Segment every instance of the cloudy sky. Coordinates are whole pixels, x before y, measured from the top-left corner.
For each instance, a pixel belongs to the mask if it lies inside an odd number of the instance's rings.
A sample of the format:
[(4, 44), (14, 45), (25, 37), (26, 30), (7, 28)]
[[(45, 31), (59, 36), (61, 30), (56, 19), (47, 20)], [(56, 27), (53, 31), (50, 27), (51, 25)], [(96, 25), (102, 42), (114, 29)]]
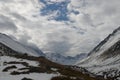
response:
[(87, 53), (91, 50), (102, 40), (117, 27), (120, 26), (120, 0), (0, 0), (0, 32), (3, 33), (10, 35), (13, 38), (18, 40), (22, 43), (28, 45), (35, 45), (45, 52), (50, 52), (57, 53), (74, 56), (74, 55), (82, 53)]

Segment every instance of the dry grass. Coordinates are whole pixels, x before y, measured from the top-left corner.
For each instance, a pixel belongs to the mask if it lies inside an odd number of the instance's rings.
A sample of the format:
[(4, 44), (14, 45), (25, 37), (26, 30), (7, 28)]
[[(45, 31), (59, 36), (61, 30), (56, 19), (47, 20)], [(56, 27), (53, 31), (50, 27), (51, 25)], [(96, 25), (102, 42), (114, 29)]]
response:
[[(16, 55), (13, 56), (13, 55), (10, 57), (17, 57), (15, 58), (25, 59), (33, 61), (36, 61), (40, 63), (41, 64), (37, 67), (31, 66), (28, 65), (28, 71), (24, 72), (14, 72), (10, 73), (15, 75), (18, 74), (22, 74), (37, 73), (59, 73), (63, 76), (62, 77), (60, 76), (54, 77), (50, 80), (83, 80), (81, 79), (86, 80), (106, 80), (101, 77), (99, 77), (99, 78), (94, 76), (94, 77), (91, 76), (87, 73), (83, 73), (79, 71), (75, 70), (74, 70), (71, 68), (65, 65), (60, 65), (62, 64), (55, 63), (49, 60), (44, 57), (35, 57), (24, 54), (25, 55), (18, 54)], [(58, 70), (56, 72), (51, 70), (51, 68), (55, 68)], [(75, 79), (73, 79), (70, 77), (75, 77)], [(25, 67), (24, 69), (26, 69)]]

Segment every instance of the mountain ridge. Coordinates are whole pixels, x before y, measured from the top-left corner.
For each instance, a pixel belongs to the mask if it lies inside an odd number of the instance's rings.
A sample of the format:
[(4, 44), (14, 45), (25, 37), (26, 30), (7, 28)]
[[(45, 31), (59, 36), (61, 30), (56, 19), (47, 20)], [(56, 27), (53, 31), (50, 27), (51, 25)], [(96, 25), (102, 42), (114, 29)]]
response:
[(120, 32), (120, 27), (119, 27), (116, 29), (110, 34), (102, 41), (91, 51), (90, 52), (89, 54), (88, 52), (88, 56), (89, 56), (100, 49), (100, 47), (104, 45), (111, 37), (112, 36), (114, 36), (119, 30)]
[(41, 51), (40, 50), (38, 54), (34, 49), (33, 49), (24, 45), (23, 45), (17, 41), (13, 40), (12, 38), (5, 34), (1, 33), (0, 34), (0, 43), (4, 43), (2, 44), (6, 45), (14, 50), (18, 52), (25, 53), (29, 53), (30, 55), (39, 56), (43, 55), (43, 52)]
[(98, 45), (92, 50), (88, 56), (88, 57), (81, 61), (77, 63), (78, 66), (86, 68), (87, 70), (95, 74), (103, 76), (107, 79), (109, 77), (113, 78), (111, 79), (114, 80), (120, 80), (120, 27), (119, 27), (116, 29), (107, 37)]

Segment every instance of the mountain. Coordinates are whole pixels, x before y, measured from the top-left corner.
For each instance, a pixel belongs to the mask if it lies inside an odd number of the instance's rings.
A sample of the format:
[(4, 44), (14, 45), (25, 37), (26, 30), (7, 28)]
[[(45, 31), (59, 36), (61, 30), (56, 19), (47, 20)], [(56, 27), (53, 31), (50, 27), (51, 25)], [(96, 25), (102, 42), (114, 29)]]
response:
[(87, 55), (85, 54), (76, 55), (75, 57), (68, 56), (66, 57), (60, 54), (52, 53), (50, 53), (46, 54), (48, 53), (44, 54), (39, 48), (36, 47), (34, 48), (30, 46), (24, 45), (12, 39), (12, 38), (5, 34), (0, 33), (0, 43), (2, 43), (6, 45), (12, 49), (18, 52), (23, 53), (28, 53), (29, 55), (38, 56), (46, 56), (48, 59), (58, 63), (63, 64), (71, 65), (75, 63), (76, 63), (76, 61), (81, 60)]
[(60, 54), (54, 53), (46, 53), (46, 58), (47, 58), (52, 61), (55, 62), (66, 65), (71, 65), (75, 64), (78, 60), (81, 60), (85, 58), (86, 56), (86, 54), (84, 53), (79, 54), (73, 57), (69, 56), (64, 56)]
[[(24, 54), (20, 52), (23, 48), (26, 50), (21, 44), (21, 46), (17, 44), (17, 42), (12, 40), (8, 36), (1, 34), (0, 45), (0, 80), (106, 80), (101, 77), (102, 78), (98, 78), (97, 76), (91, 74), (86, 70), (82, 68), (75, 66), (62, 65), (51, 61), (42, 56), (38, 57), (32, 55), (28, 53), (24, 53)], [(20, 46), (20, 48), (18, 47)], [(17, 51), (18, 50), (20, 51)]]
[(111, 77), (112, 79), (113, 80), (120, 80), (120, 27), (117, 28), (117, 29), (112, 32), (114, 33), (112, 33), (99, 44), (88, 54), (88, 57), (83, 60), (79, 62), (77, 62), (77, 65), (83, 67), (84, 67), (89, 71), (95, 74), (100, 75), (105, 77), (103, 78), (106, 78)]
[(44, 55), (42, 51), (41, 50), (32, 48), (24, 45), (14, 40), (10, 37), (5, 34), (0, 33), (0, 43), (2, 43), (14, 50), (21, 53), (29, 53), (29, 55), (38, 56), (43, 56)]

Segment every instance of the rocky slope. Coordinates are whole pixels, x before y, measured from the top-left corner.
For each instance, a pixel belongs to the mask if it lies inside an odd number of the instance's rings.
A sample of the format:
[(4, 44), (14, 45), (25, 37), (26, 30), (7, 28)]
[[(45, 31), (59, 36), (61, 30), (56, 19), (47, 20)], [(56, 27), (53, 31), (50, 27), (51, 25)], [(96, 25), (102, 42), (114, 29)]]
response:
[(0, 43), (2, 43), (14, 50), (18, 52), (25, 53), (29, 53), (30, 55), (37, 56), (43, 56), (44, 55), (42, 51), (41, 50), (37, 51), (34, 49), (24, 45), (14, 40), (10, 37), (7, 35), (0, 33)]
[(109, 77), (113, 78), (111, 79), (114, 80), (120, 80), (120, 27), (118, 28), (115, 30), (114, 30), (112, 34), (111, 34), (106, 38), (98, 45), (90, 52), (87, 58), (77, 63), (78, 66), (84, 67), (88, 70), (95, 74), (103, 76), (107, 79)]

